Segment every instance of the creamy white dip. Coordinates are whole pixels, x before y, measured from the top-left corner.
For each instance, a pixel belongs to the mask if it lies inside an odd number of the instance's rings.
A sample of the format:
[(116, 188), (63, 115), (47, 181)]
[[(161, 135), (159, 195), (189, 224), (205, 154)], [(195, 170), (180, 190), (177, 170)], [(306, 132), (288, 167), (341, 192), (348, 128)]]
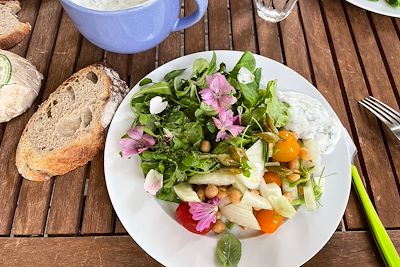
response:
[(320, 101), (307, 95), (295, 92), (284, 92), (280, 91), (278, 94), (278, 98), (282, 101), (288, 103), (290, 106), (290, 117), (289, 122), (285, 127), (285, 129), (296, 132), (301, 139), (314, 139), (320, 149), (322, 154), (327, 154), (332, 152), (340, 137), (341, 133), (341, 125), (336, 116), (332, 115), (328, 111)]
[(127, 9), (143, 3), (150, 0), (70, 0), (74, 3), (81, 6), (91, 9), (102, 11), (114, 11)]

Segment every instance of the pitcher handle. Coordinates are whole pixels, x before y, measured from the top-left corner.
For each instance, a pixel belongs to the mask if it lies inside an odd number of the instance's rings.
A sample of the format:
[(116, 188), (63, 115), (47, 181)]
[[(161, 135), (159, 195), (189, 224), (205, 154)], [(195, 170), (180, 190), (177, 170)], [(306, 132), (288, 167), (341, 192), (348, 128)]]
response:
[(187, 28), (192, 26), (198, 22), (204, 16), (208, 6), (208, 0), (195, 0), (197, 7), (197, 9), (192, 15), (183, 17), (178, 19), (173, 28), (172, 31), (179, 31)]

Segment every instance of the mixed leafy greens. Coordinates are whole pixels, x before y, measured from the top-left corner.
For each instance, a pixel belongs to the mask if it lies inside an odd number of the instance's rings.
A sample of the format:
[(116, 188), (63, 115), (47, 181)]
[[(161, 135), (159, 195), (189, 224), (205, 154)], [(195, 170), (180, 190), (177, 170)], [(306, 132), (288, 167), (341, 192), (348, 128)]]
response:
[[(261, 69), (255, 67), (255, 60), (251, 52), (245, 52), (230, 74), (223, 63), (217, 68), (215, 52), (210, 62), (202, 58), (196, 60), (193, 64), (193, 72), (188, 79), (181, 78), (185, 69), (174, 70), (164, 76), (163, 81), (155, 83), (147, 78), (141, 81), (142, 89), (133, 96), (131, 102), (132, 110), (136, 117), (132, 125), (144, 125), (143, 131), (156, 139), (156, 145), (149, 150), (140, 154), (142, 162), (141, 166), (145, 176), (152, 168), (163, 174), (164, 182), (162, 190), (157, 194), (157, 198), (168, 201), (180, 202), (172, 187), (179, 182), (185, 181), (194, 174), (211, 172), (230, 163), (222, 162), (217, 159), (217, 155), (228, 155), (230, 145), (247, 148), (257, 140), (256, 134), (267, 126), (267, 118), (273, 121), (276, 127), (282, 127), (288, 121), (288, 105), (279, 102), (276, 95), (276, 81), (270, 81), (265, 89), (260, 89)], [(232, 106), (232, 110), (241, 115), (241, 123), (246, 126), (245, 132), (237, 137), (215, 143), (218, 130), (215, 126), (212, 118), (218, 115), (217, 111), (208, 105), (204, 104), (199, 96), (199, 91), (207, 87), (206, 77), (217, 72), (224, 75), (233, 87), (239, 89), (236, 93), (237, 102)], [(150, 114), (150, 100), (156, 96), (162, 96), (171, 104), (160, 114)], [(238, 76), (239, 71), (242, 67), (247, 69), (254, 77), (249, 81), (239, 81)], [(201, 153), (200, 144), (203, 139), (209, 140), (214, 148), (210, 153)], [(167, 134), (174, 136), (171, 142), (164, 142)], [(246, 163), (242, 161), (243, 169), (245, 169)]]

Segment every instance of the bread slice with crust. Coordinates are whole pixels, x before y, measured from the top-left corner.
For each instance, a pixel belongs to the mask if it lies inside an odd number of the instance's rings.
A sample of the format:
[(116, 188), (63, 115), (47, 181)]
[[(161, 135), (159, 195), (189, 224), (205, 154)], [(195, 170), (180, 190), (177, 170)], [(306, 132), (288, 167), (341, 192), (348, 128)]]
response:
[(30, 119), (23, 132), (16, 151), (16, 165), (21, 175), (27, 179), (35, 181), (44, 181), (53, 176), (65, 174), (85, 164), (92, 159), (104, 145), (105, 135), (105, 130), (108, 126), (118, 106), (129, 90), (125, 82), (121, 80), (116, 72), (102, 65), (91, 65), (79, 71), (73, 75), (53, 92)]
[(7, 49), (12, 47), (19, 43), (30, 33), (31, 27), (29, 23), (24, 23), (19, 20), (16, 14), (20, 11), (20, 5), (19, 1), (0, 1), (0, 49)]

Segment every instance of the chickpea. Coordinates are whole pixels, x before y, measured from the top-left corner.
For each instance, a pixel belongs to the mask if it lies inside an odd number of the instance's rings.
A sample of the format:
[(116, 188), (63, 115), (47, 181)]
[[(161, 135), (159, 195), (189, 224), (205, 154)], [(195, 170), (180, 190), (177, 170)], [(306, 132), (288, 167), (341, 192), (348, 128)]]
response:
[(206, 187), (205, 192), (205, 196), (209, 199), (211, 199), (217, 196), (219, 191), (217, 186), (210, 184)]
[(299, 168), (299, 161), (297, 157), (296, 159), (288, 162), (288, 167), (292, 170), (298, 170)]
[(288, 178), (291, 182), (294, 182), (300, 179), (300, 174), (292, 173), (294, 174), (289, 175)]
[(221, 220), (217, 220), (215, 224), (213, 226), (212, 230), (216, 233), (218, 234), (221, 233), (225, 230), (225, 225)]
[(220, 191), (227, 192), (227, 188), (223, 186), (219, 187), (219, 189)]
[(282, 195), (284, 196), (290, 201), (288, 202), (292, 202), (293, 198), (292, 193), (290, 192), (286, 192)]
[(206, 199), (205, 194), (205, 190), (204, 188), (200, 188), (197, 192), (197, 194), (201, 201), (204, 201)]
[(226, 197), (227, 196), (227, 192), (225, 191), (223, 191), (220, 189), (217, 195), (217, 196), (220, 200)]
[(216, 215), (216, 219), (219, 220), (222, 218), (222, 213), (219, 211), (217, 211)]
[(211, 148), (211, 145), (209, 141), (207, 140), (202, 140), (200, 144), (200, 151), (205, 152), (203, 153), (207, 153), (210, 152)]
[(300, 148), (300, 150), (299, 155), (302, 160), (307, 160), (307, 161), (311, 160), (311, 156), (310, 153), (308, 149), (304, 147)]
[(236, 189), (232, 189), (229, 193), (229, 197), (230, 201), (234, 204), (239, 203), (242, 196), (241, 192), (240, 191)]
[(250, 190), (250, 192), (256, 194), (256, 195), (260, 195), (260, 194), (259, 190), (252, 189), (254, 190)]

